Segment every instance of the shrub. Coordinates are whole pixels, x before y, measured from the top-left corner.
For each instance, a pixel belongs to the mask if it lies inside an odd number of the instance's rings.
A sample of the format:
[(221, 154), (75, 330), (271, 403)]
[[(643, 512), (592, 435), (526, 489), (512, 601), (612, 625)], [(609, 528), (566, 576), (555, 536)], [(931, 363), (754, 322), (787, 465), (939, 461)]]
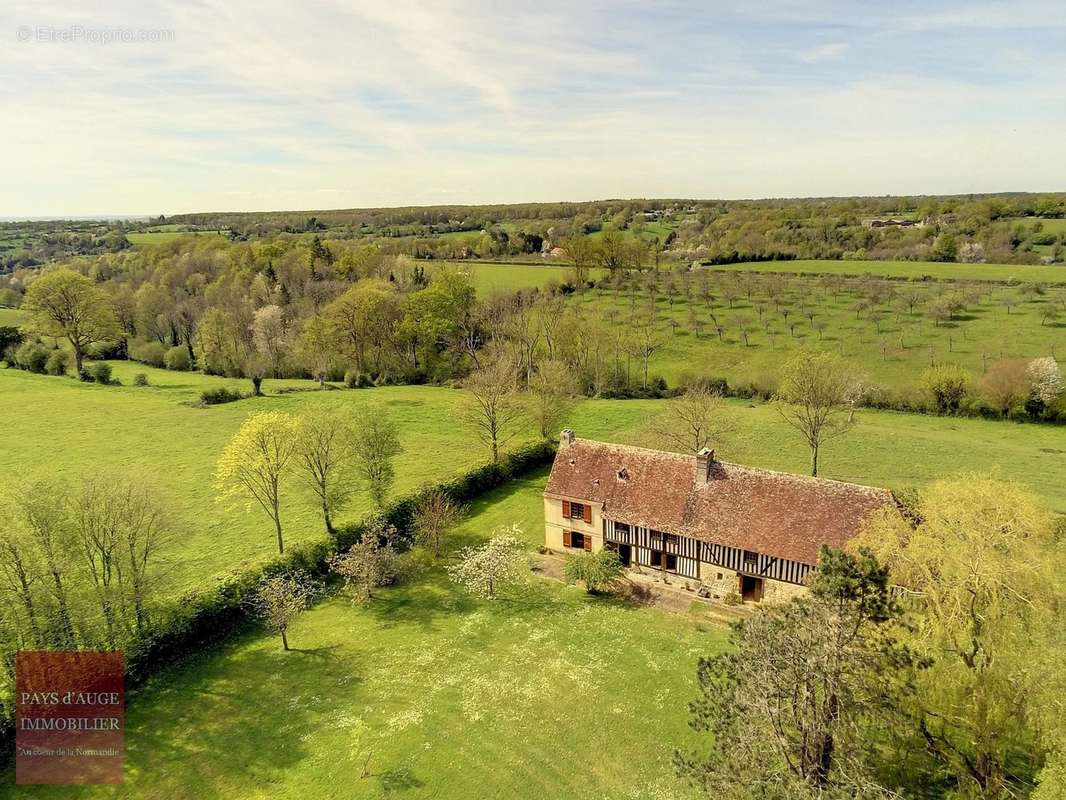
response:
[(356, 370), (350, 370), (344, 373), (344, 383), (345, 387), (350, 389), (363, 388), (370, 385), (369, 377), (360, 371)]
[(14, 349), (23, 342), (23, 336), (19, 328), (14, 326), (0, 326), (0, 353), (3, 353), (10, 349)]
[(583, 553), (569, 557), (564, 565), (564, 573), (567, 583), (583, 582), (588, 593), (593, 594), (612, 591), (616, 586), (622, 575), (622, 566), (617, 553), (611, 550), (603, 549), (594, 553)]
[(224, 388), (206, 390), (201, 393), (200, 403), (205, 406), (234, 402), (243, 399), (244, 395), (237, 391)]
[(193, 364), (186, 347), (180, 345), (171, 348), (167, 350), (164, 359), (164, 366), (168, 369), (178, 371), (189, 371)]
[(156, 341), (149, 342), (130, 343), (130, 354), (131, 358), (154, 367), (163, 367), (165, 362), (166, 350), (163, 345)]
[(86, 355), (93, 360), (125, 360), (128, 355), (127, 345), (124, 339), (120, 339), (115, 341), (96, 342), (90, 345), (86, 351)]
[(733, 590), (724, 595), (723, 602), (727, 605), (733, 606), (742, 604), (742, 597), (737, 591)]
[(1028, 362), (1020, 359), (1004, 359), (993, 363), (977, 383), (977, 388), (983, 398), (987, 400), (993, 409), (1005, 417), (1015, 407), (1024, 403), (1030, 394), (1031, 382), (1027, 372)]
[(61, 349), (55, 349), (48, 356), (45, 368), (46, 372), (50, 375), (60, 376), (66, 374), (69, 366), (69, 358), (67, 352)]
[(83, 382), (94, 382), (94, 378), (88, 367), (83, 366), (78, 373), (78, 379)]
[(144, 373), (137, 373), (134, 378), (133, 383), (136, 386), (149, 386), (149, 381), (147, 375)]
[(962, 400), (966, 394), (970, 379), (969, 373), (954, 364), (944, 364), (931, 367), (922, 372), (921, 384), (932, 397), (939, 411), (943, 413), (957, 413)]
[(111, 365), (105, 362), (96, 362), (91, 365), (88, 371), (94, 381), (103, 385), (109, 385), (111, 382), (112, 369)]
[(16, 363), (21, 369), (40, 374), (45, 373), (49, 352), (40, 342), (25, 342), (15, 352)]

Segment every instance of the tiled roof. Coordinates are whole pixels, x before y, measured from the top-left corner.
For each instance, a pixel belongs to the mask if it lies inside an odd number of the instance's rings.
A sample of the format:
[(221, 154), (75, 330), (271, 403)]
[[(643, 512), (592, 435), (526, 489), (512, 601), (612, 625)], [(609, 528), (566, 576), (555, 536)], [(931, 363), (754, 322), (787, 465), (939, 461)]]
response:
[(601, 507), (603, 515), (608, 519), (814, 565), (821, 545), (840, 548), (857, 533), (868, 516), (885, 505), (895, 504), (888, 490), (816, 478), (793, 475), (716, 461), (711, 464), (709, 481), (697, 480), (696, 457), (628, 446), (575, 439), (558, 450), (544, 495), (591, 502)]

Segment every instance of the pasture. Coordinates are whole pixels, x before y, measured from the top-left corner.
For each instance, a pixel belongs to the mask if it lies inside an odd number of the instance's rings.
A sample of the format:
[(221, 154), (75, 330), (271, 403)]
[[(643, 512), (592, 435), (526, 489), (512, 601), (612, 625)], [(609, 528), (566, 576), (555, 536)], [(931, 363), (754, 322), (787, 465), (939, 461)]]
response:
[[(27, 477), (52, 475), (74, 480), (89, 474), (146, 474), (173, 510), (175, 535), (161, 554), (164, 562), (163, 595), (173, 597), (274, 557), (276, 548), (268, 518), (257, 508), (217, 503), (212, 484), (213, 466), (224, 445), (248, 415), (262, 408), (295, 411), (319, 404), (386, 410), (398, 425), (403, 449), (396, 462), (396, 494), (403, 494), (427, 482), (445, 480), (486, 461), (489, 452), (456, 416), (464, 393), (455, 389), (411, 386), (317, 392), (309, 381), (265, 381), (266, 397), (206, 408), (190, 406), (204, 388), (224, 386), (248, 391), (248, 382), (151, 368), (124, 362), (113, 362), (115, 375), (126, 385), (108, 387), (6, 369), (0, 370), (0, 397), (6, 410), (4, 446), (0, 448), (0, 474)], [(966, 470), (994, 471), (1032, 485), (1057, 511), (1066, 512), (1066, 488), (1060, 479), (1066, 454), (1066, 431), (1058, 427), (861, 410), (854, 431), (824, 448), (822, 463), (824, 476), (898, 489)], [(737, 400), (729, 403), (720, 427), (727, 433), (717, 447), (723, 459), (801, 474), (807, 470), (807, 449), (770, 407)], [(663, 409), (663, 401), (586, 400), (566, 420), (581, 436), (655, 446), (646, 423)], [(296, 544), (324, 537), (322, 521), (310, 496), (293, 480), (282, 512), (287, 544)], [(371, 508), (368, 496), (362, 491), (337, 521), (342, 524), (361, 518)], [(146, 372), (150, 387), (131, 386), (134, 373)], [(531, 440), (531, 424), (511, 444)], [(278, 395), (278, 389), (305, 389)]]
[(191, 236), (218, 235), (219, 231), (199, 231), (177, 230), (172, 228), (179, 228), (183, 226), (163, 226), (172, 229), (164, 230), (154, 230), (127, 234), (126, 238), (135, 246), (162, 244), (186, 237)]
[(541, 288), (551, 282), (562, 284), (567, 280), (572, 270), (569, 266), (551, 262), (540, 264), (461, 261), (463, 262), (449, 262), (451, 266), (469, 274), (472, 282), (480, 297), (485, 298), (495, 292), (510, 292), (533, 288)]
[(1066, 265), (1038, 266), (1030, 265), (979, 264), (907, 261), (850, 260), (782, 260), (783, 261), (748, 262), (710, 267), (714, 270), (741, 272), (771, 272), (858, 276), (869, 275), (897, 279), (902, 278), (920, 280), (927, 276), (939, 280), (965, 281), (970, 280), (1053, 283), (1060, 284), (1066, 283)]
[[(631, 380), (642, 381), (642, 354), (636, 353), (647, 329), (656, 348), (650, 359), (650, 371), (675, 386), (684, 375), (725, 377), (732, 383), (772, 384), (782, 362), (803, 348), (837, 351), (861, 367), (870, 381), (898, 393), (914, 390), (922, 371), (933, 363), (956, 363), (977, 377), (999, 358), (1066, 357), (1066, 287), (1049, 287), (1041, 292), (988, 284), (979, 287), (948, 283), (904, 283), (866, 278), (761, 275), (757, 273), (715, 269), (683, 273), (649, 273), (621, 282), (601, 282), (595, 289), (570, 296), (568, 301), (581, 317), (599, 318), (613, 331)], [(958, 303), (950, 315), (935, 316), (948, 301)]]
[[(289, 634), (294, 650), (284, 654), (276, 638), (252, 631), (156, 676), (130, 697), (127, 715), (127, 773), (123, 787), (21, 788), (18, 796), (168, 798), (218, 796), (277, 798), (399, 796), (449, 798), (483, 797), (485, 785), (503, 797), (687, 798), (689, 789), (674, 777), (670, 762), (673, 747), (694, 748), (700, 740), (686, 725), (697, 658), (723, 648), (727, 631), (698, 610), (678, 615), (587, 596), (580, 590), (536, 578), (527, 589), (495, 602), (476, 601), (449, 582), (438, 563), (416, 550), (410, 577), (364, 606), (353, 606), (344, 594), (327, 598), (299, 620)], [(308, 381), (266, 381), (267, 397), (203, 409), (188, 405), (206, 387), (248, 388), (245, 382), (113, 362), (114, 372), (126, 385), (109, 387), (0, 369), (0, 396), (7, 411), (0, 475), (56, 474), (70, 478), (126, 471), (149, 476), (173, 507), (175, 535), (164, 553), (163, 599), (210, 586), (216, 578), (274, 557), (269, 521), (259, 511), (217, 504), (210, 478), (218, 451), (248, 413), (263, 408), (295, 411), (319, 403), (386, 409), (400, 426), (403, 451), (397, 460), (398, 493), (483, 463), (487, 452), (455, 418), (464, 392), (432, 386), (316, 391)], [(1066, 488), (1062, 483), (1066, 438), (1062, 428), (860, 410), (852, 433), (824, 447), (824, 476), (900, 489), (970, 469), (1029, 483), (1055, 510), (1066, 513)], [(767, 405), (731, 400), (722, 414), (716, 448), (725, 460), (803, 473), (808, 459), (804, 445)], [(475, 502), (453, 540), (453, 547), (484, 540), (498, 526), (518, 522), (531, 549), (541, 540), (543, 470), (504, 486)], [(663, 401), (589, 400), (567, 419), (581, 436), (655, 446), (648, 424), (663, 408)], [(284, 511), (289, 543), (324, 536), (314, 504), (294, 490)], [(360, 517), (370, 505), (361, 495), (339, 522)], [(138, 371), (150, 377), (148, 388), (129, 385)]]
[(25, 315), (21, 310), (16, 308), (0, 307), (0, 327), (11, 326), (16, 327), (22, 324), (25, 320)]
[[(698, 610), (682, 616), (588, 596), (581, 590), (534, 577), (529, 587), (492, 602), (474, 599), (448, 581), (440, 566), (420, 553), (418, 575), (403, 584), (383, 590), (365, 606), (355, 606), (342, 594), (328, 599), (303, 616), (289, 634), (294, 651), (283, 653), (276, 637), (252, 633), (159, 675), (130, 697), (127, 713), (125, 786), (116, 787), (23, 788), (20, 797), (231, 798), (476, 798), (686, 798), (692, 796), (670, 766), (674, 747), (697, 748), (700, 739), (687, 726), (687, 703), (694, 697), (696, 660), (725, 646), (726, 629), (707, 620)], [(457, 535), (457, 545), (484, 540), (497, 525), (521, 522), (532, 545), (539, 538), (543, 473), (501, 488), (475, 505)]]

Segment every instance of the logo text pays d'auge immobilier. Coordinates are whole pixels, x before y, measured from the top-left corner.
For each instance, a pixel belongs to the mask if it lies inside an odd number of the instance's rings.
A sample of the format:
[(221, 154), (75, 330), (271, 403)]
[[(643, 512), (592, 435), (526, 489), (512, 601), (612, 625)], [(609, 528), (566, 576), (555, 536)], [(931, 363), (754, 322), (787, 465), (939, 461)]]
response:
[(124, 660), (122, 652), (68, 651), (21, 651), (16, 654), (16, 784), (114, 784), (123, 781), (124, 733)]

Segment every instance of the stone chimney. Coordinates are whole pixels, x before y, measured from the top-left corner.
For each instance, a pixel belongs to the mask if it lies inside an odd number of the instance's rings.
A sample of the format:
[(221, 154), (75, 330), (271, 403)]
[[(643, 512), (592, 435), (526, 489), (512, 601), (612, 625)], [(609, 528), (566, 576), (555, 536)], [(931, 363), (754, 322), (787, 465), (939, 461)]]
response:
[(560, 438), (560, 449), (564, 448), (573, 443), (575, 439), (575, 432), (571, 429), (566, 429), (562, 431)]
[(695, 458), (695, 479), (697, 483), (708, 483), (711, 478), (711, 472), (715, 459), (715, 454), (714, 450), (708, 448), (704, 448), (699, 451)]

